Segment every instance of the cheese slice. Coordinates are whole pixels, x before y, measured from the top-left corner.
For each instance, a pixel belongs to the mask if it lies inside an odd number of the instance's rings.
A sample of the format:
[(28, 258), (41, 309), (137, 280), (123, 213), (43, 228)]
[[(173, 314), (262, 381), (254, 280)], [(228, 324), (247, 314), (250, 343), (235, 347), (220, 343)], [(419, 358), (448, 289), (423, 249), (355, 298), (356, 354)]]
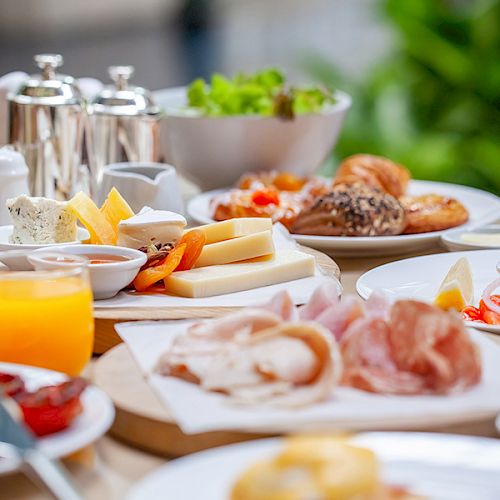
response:
[(195, 267), (200, 267), (224, 264), (260, 257), (274, 253), (274, 245), (271, 230), (240, 237), (205, 245), (202, 250), (200, 256), (196, 262)]
[(237, 218), (205, 225), (195, 228), (201, 230), (205, 234), (206, 244), (209, 244), (221, 241), (240, 237), (259, 232), (261, 232), (272, 229), (272, 218), (264, 218), (254, 217), (252, 218)]
[(276, 253), (273, 259), (264, 261), (246, 262), (196, 268), (190, 270), (174, 272), (164, 280), (167, 291), (185, 297), (199, 298), (242, 291), (294, 280), (314, 275), (315, 269), (315, 260), (313, 256), (297, 250), (287, 250)]

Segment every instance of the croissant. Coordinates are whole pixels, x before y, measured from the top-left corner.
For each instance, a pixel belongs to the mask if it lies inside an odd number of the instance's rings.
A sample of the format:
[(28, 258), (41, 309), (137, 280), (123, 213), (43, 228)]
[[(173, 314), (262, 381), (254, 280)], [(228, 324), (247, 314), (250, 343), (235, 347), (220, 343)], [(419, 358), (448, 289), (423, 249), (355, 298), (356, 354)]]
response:
[(411, 177), (410, 173), (407, 168), (388, 159), (383, 157), (365, 154), (358, 154), (346, 158), (340, 165), (334, 179), (334, 186), (340, 183), (347, 184), (352, 184), (360, 181), (370, 186), (381, 190), (397, 198), (403, 195), (406, 191), (407, 185)]

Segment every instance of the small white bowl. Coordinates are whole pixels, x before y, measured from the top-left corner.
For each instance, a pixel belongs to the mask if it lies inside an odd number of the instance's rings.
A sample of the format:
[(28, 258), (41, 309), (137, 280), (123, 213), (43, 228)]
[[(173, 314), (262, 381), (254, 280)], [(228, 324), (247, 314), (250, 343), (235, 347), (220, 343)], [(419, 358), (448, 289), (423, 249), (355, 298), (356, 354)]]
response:
[(77, 228), (77, 236), (78, 240), (69, 242), (53, 244), (55, 243), (39, 244), (16, 244), (10, 242), (10, 237), (13, 231), (13, 225), (6, 225), (4, 226), (0, 226), (0, 251), (15, 250), (35, 250), (41, 248), (47, 248), (56, 246), (59, 247), (65, 245), (70, 245), (84, 241), (90, 238), (90, 236), (87, 230), (83, 228)]
[(52, 254), (67, 254), (85, 257), (92, 255), (120, 255), (128, 258), (130, 260), (99, 264), (89, 264), (88, 266), (92, 288), (95, 300), (107, 299), (113, 297), (121, 290), (131, 283), (147, 260), (146, 254), (140, 251), (124, 247), (105, 245), (94, 245), (79, 244), (75, 245), (58, 246), (47, 249), (43, 248), (35, 251), (28, 256), (28, 260), (36, 267), (45, 265), (49, 265), (52, 268), (59, 265), (62, 267), (66, 264), (52, 261), (48, 262), (42, 257)]
[(441, 241), (446, 248), (451, 251), (478, 250), (500, 248), (500, 245), (490, 244), (483, 244), (476, 242), (467, 242), (462, 239), (462, 235), (470, 233), (485, 234), (500, 234), (500, 224), (491, 224), (480, 227), (475, 227), (471, 229), (463, 228), (459, 228), (448, 231), (441, 236)]
[(187, 99), (185, 86), (154, 91), (155, 102), (166, 111), (160, 122), (160, 156), (174, 165), (181, 174), (197, 184), (204, 191), (233, 185), (242, 174), (254, 171), (271, 170), (288, 171), (301, 176), (313, 175), (324, 161), (335, 144), (351, 104), (350, 95), (337, 90), (334, 95), (336, 102), (320, 112), (295, 116), (294, 120), (286, 120), (276, 117), (265, 117), (256, 115), (208, 117), (186, 112)]

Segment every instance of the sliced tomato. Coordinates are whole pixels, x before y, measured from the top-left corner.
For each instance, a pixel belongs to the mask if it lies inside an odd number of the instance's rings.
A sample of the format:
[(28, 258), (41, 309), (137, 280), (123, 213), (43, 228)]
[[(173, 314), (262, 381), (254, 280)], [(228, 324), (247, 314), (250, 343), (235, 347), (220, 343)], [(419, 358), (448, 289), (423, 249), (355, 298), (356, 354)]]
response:
[(132, 283), (138, 292), (146, 290), (157, 282), (162, 280), (171, 274), (179, 265), (186, 249), (186, 244), (184, 243), (176, 246), (160, 264), (140, 271)]
[(252, 200), (255, 204), (263, 206), (272, 204), (279, 205), (279, 197), (277, 192), (274, 190), (267, 189), (269, 190), (259, 190), (255, 191), (252, 195)]
[(193, 229), (184, 234), (179, 242), (179, 245), (186, 244), (186, 249), (179, 264), (175, 270), (178, 271), (188, 270), (193, 268), (201, 253), (206, 240), (205, 234), (201, 230)]
[(473, 306), (466, 306), (462, 311), (462, 316), (464, 320), (469, 321), (474, 321), (484, 323), (480, 309), (477, 308)]
[(33, 432), (36, 436), (42, 436), (54, 433), (63, 430), (71, 425), (73, 421), (82, 411), (82, 406), (80, 397), (87, 385), (86, 381), (80, 378), (75, 378), (57, 385), (43, 387), (33, 392), (22, 392), (14, 397), (22, 412), (25, 423)]
[[(483, 319), (487, 324), (496, 325), (500, 325), (500, 315), (495, 312), (491, 311), (486, 305), (482, 299), (479, 307)], [(492, 295), (490, 298), (495, 304), (500, 305), (500, 295)]]

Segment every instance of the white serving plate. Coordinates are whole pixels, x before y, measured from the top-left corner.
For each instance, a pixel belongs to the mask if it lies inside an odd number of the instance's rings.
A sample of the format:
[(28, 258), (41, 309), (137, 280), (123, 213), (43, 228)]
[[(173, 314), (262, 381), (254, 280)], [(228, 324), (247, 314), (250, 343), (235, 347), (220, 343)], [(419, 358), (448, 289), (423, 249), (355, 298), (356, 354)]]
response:
[[(375, 289), (381, 290), (387, 294), (391, 299), (412, 298), (429, 302), (433, 301), (441, 283), (451, 266), (461, 257), (465, 257), (469, 260), (473, 273), (474, 295), (474, 305), (477, 305), (486, 286), (498, 277), (497, 266), (500, 260), (500, 249), (491, 249), (438, 254), (405, 259), (379, 266), (363, 274), (356, 283), (356, 288), (360, 296), (366, 300)], [(490, 325), (466, 321), (467, 326), (491, 333), (500, 334), (500, 326)]]
[[(409, 235), (366, 237), (342, 237), (301, 235), (295, 234), (291, 236), (301, 244), (338, 256), (354, 257), (387, 256), (419, 251), (438, 243), (442, 235), (446, 234), (448, 230)], [(469, 210), (470, 218), (469, 222), (461, 226), (462, 230), (470, 227), (490, 223), (498, 219), (500, 211), (500, 198), (490, 193), (473, 188), (452, 184), (428, 181), (411, 180), (409, 186), (408, 195), (420, 195), (432, 193), (443, 195), (457, 199)], [(189, 216), (201, 225), (213, 222), (209, 205), (212, 198), (216, 195), (228, 190), (228, 188), (202, 193), (191, 200), (187, 209)]]
[[(445, 233), (441, 238), (443, 244), (447, 249), (452, 251), (473, 250), (500, 248), (500, 242), (498, 245), (484, 244), (464, 241), (461, 236), (466, 233), (493, 234), (500, 235), (500, 224), (493, 224), (479, 227), (473, 229), (465, 230), (461, 227), (460, 228), (451, 230)], [(500, 219), (500, 212), (499, 217)]]
[[(55, 245), (54, 243), (48, 244), (16, 244), (10, 243), (9, 239), (12, 233), (13, 229), (13, 225), (7, 225), (3, 226), (0, 226), (0, 251), (13, 250), (35, 250), (39, 248), (50, 247)], [(70, 242), (55, 244), (58, 245), (65, 245), (79, 243), (88, 239), (90, 236), (87, 230), (83, 228), (77, 228), (77, 240)]]
[[(453, 435), (414, 433), (368, 433), (355, 436), (352, 443), (374, 450), (381, 463), (381, 475), (385, 484), (406, 486), (413, 493), (419, 494), (429, 499), (452, 500), (469, 500), (475, 498), (483, 500), (492, 500), (500, 498), (500, 441), (492, 439)], [(128, 496), (127, 500), (191, 500), (195, 499), (212, 500), (228, 500), (233, 482), (253, 463), (273, 456), (283, 447), (283, 438), (273, 438), (253, 441), (221, 447), (193, 454), (173, 461), (159, 468), (133, 487)]]
[[(61, 458), (81, 449), (97, 440), (109, 429), (114, 419), (114, 407), (109, 397), (101, 390), (94, 386), (90, 385), (85, 390), (81, 397), (83, 411), (74, 421), (68, 429), (38, 439), (40, 449), (50, 458)], [(59, 372), (30, 366), (7, 363), (0, 363), (0, 371), (20, 375), (25, 381), (28, 388), (36, 388), (40, 386), (64, 381), (67, 377)], [(20, 465), (11, 446), (0, 443), (0, 475), (14, 472)]]

